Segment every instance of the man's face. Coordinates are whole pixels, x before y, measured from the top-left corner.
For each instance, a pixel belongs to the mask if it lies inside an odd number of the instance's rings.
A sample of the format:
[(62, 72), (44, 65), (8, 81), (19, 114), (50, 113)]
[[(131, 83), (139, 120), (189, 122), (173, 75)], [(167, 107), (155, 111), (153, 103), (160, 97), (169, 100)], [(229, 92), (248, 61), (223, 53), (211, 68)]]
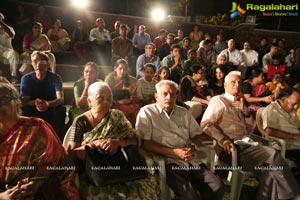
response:
[(166, 42), (169, 44), (173, 44), (174, 42), (174, 37), (172, 36), (167, 36)]
[(37, 74), (43, 75), (46, 74), (49, 67), (48, 61), (43, 58), (42, 57), (42, 56), (36, 54), (36, 55), (33, 56), (31, 60), (32, 61), (32, 65), (35, 72)]
[(225, 92), (226, 92), (234, 96), (238, 95), (241, 89), (241, 83), (240, 76), (236, 75), (232, 75), (229, 77), (229, 81), (224, 83)]
[(96, 26), (99, 28), (104, 28), (105, 27), (105, 23), (103, 19), (97, 19), (96, 22)]
[(282, 104), (283, 109), (287, 112), (291, 112), (298, 109), (300, 101), (300, 97), (299, 93), (295, 92), (294, 92), (288, 97), (283, 97), (282, 100), (283, 103)]
[(152, 57), (154, 55), (156, 48), (152, 45), (146, 45), (145, 48), (145, 53), (147, 57)]
[(250, 44), (247, 42), (245, 42), (243, 46), (246, 51), (250, 50)]
[(127, 34), (127, 32), (126, 27), (120, 27), (119, 30), (119, 35), (122, 36), (126, 36)]
[(176, 89), (172, 87), (168, 84), (164, 84), (166, 85), (162, 85), (155, 95), (155, 98), (157, 102), (160, 106), (165, 112), (170, 113), (174, 107), (176, 102), (177, 97), (177, 93)]
[(229, 40), (228, 43), (228, 48), (229, 50), (233, 50), (235, 48), (235, 44), (234, 40)]
[(272, 46), (270, 49), (271, 54), (276, 54), (278, 51), (278, 47), (276, 46)]
[(146, 29), (146, 27), (144, 26), (139, 26), (139, 32), (140, 34), (144, 34)]

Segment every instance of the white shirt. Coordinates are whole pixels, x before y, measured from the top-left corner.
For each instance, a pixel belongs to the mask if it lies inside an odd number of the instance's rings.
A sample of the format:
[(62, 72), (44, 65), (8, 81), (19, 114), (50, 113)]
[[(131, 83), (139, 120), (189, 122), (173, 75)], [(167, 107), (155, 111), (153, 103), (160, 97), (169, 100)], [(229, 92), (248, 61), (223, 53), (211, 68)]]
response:
[(222, 50), (220, 54), (224, 54), (226, 56), (227, 60), (228, 61), (234, 63), (232, 64), (238, 66), (242, 64), (243, 61), (242, 56), (239, 50), (235, 49), (233, 51), (229, 51), (228, 49), (229, 48), (223, 50), (223, 52)]
[(109, 31), (105, 29), (102, 29), (104, 30), (100, 32), (98, 28), (97, 27), (92, 29), (91, 29), (89, 37), (89, 39), (92, 43), (95, 40), (104, 40), (111, 41), (111, 36)]
[(247, 52), (243, 49), (244, 50), (240, 50), (240, 52), (242, 56), (242, 58), (244, 62), (247, 67), (250, 67), (256, 65), (253, 63), (257, 63), (258, 61), (258, 53), (254, 50), (250, 50)]
[[(203, 133), (201, 128), (188, 110), (182, 107), (176, 105), (170, 115), (169, 115), (160, 107), (158, 103), (147, 105), (141, 108), (138, 114), (136, 124), (137, 135), (141, 139), (153, 141), (161, 145), (166, 146), (170, 148), (181, 148), (185, 147), (190, 144), (192, 138)], [(188, 162), (172, 157), (168, 157), (167, 163), (175, 163), (182, 166), (188, 166)], [(196, 164), (195, 160), (191, 160), (189, 163)]]
[(0, 49), (9, 48), (9, 49), (13, 49), (12, 43), (12, 39), (14, 38), (15, 34), (15, 33), (14, 29), (10, 26), (7, 25), (10, 30), (13, 34), (13, 37), (11, 37), (7, 34), (9, 33), (6, 33), (4, 29), (0, 26)]

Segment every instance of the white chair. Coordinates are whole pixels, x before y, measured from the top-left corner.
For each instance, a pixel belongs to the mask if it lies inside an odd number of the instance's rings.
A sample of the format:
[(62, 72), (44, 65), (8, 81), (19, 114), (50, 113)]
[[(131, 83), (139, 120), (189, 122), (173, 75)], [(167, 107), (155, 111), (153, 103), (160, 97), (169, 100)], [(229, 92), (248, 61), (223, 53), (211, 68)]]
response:
[(71, 127), (69, 127), (64, 137), (63, 142), (63, 144), (62, 142), (64, 149), (65, 147), (66, 152), (68, 150), (68, 146), (67, 145), (70, 138), (70, 133)]

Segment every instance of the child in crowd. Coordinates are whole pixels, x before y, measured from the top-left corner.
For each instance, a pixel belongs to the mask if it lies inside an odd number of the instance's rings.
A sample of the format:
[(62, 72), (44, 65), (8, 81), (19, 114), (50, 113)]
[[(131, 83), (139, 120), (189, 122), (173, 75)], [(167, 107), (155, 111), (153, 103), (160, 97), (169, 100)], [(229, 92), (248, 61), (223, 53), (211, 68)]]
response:
[(154, 80), (155, 72), (155, 65), (151, 63), (146, 63), (144, 66), (144, 77), (143, 77), (138, 80), (137, 93), (138, 98), (142, 100), (143, 105), (144, 105), (155, 102), (154, 101), (154, 94), (156, 91), (155, 86), (157, 82), (158, 81)]
[(170, 71), (169, 71), (168, 67), (164, 66), (162, 67), (158, 70), (157, 81), (158, 82), (162, 80), (168, 80), (170, 75)]

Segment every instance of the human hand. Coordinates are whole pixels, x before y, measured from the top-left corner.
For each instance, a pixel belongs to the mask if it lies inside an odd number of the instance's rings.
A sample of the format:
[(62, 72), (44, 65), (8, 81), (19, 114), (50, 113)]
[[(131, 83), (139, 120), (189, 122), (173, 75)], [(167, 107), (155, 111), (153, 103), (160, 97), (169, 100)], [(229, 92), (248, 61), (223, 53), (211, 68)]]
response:
[(234, 142), (233, 144), (230, 140), (226, 139), (225, 141), (224, 139), (222, 146), (223, 144), (224, 151), (229, 154), (231, 153), (231, 149), (234, 150), (235, 148)]
[(173, 150), (176, 156), (181, 159), (185, 161), (189, 161), (193, 159), (194, 158), (194, 154), (195, 148), (193, 147), (186, 147), (182, 148), (177, 148)]
[(119, 141), (118, 139), (114, 139), (108, 138), (110, 139), (103, 139), (97, 140), (93, 142), (96, 147), (99, 148), (103, 149), (106, 152), (110, 155), (112, 155), (116, 153), (119, 146)]
[(37, 110), (40, 112), (45, 112), (49, 107), (49, 103), (47, 101), (37, 98), (35, 101), (35, 105)]
[(32, 198), (33, 200), (33, 195), (31, 191), (26, 189), (23, 186), (22, 188), (22, 183), (19, 181), (15, 186), (11, 186), (7, 185), (5, 186), (6, 190), (6, 191), (0, 193), (0, 199), (3, 200), (11, 200), (28, 199)]
[(271, 103), (272, 101), (272, 96), (270, 95), (265, 97), (264, 96), (263, 101), (267, 103)]
[(242, 110), (243, 109), (245, 104), (244, 103), (244, 99), (242, 98), (239, 99), (241, 100), (234, 101), (232, 102), (232, 106), (235, 108), (241, 109)]

